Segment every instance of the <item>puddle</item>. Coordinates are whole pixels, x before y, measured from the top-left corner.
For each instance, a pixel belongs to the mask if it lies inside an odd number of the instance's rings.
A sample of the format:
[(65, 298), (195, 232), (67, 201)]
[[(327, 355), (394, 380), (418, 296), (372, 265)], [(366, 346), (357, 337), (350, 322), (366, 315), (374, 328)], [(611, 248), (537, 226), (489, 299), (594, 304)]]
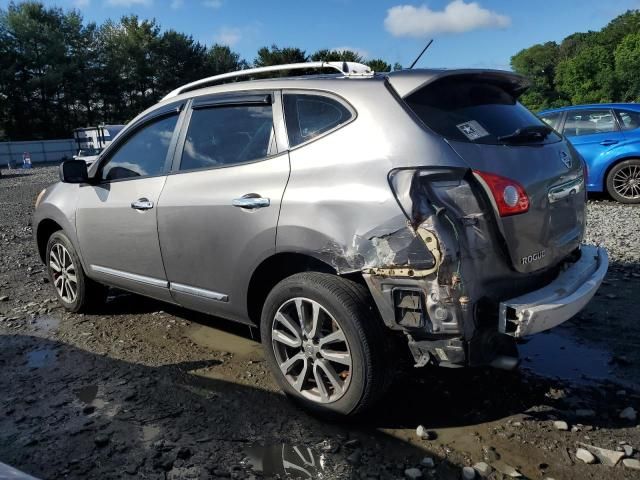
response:
[(220, 352), (228, 352), (254, 360), (259, 360), (263, 358), (261, 344), (255, 341), (225, 331), (202, 325), (194, 324), (187, 328), (186, 335), (195, 343), (201, 346)]
[(45, 332), (50, 332), (57, 329), (60, 323), (60, 319), (58, 318), (47, 315), (41, 315), (34, 318), (31, 323), (38, 330)]
[(31, 368), (40, 368), (52, 365), (56, 360), (56, 354), (54, 348), (44, 348), (31, 351), (26, 353), (27, 361), (27, 366)]
[(301, 447), (284, 444), (264, 446), (253, 445), (243, 450), (247, 457), (247, 462), (254, 472), (260, 473), (267, 478), (276, 478), (287, 477), (299, 479), (309, 479), (324, 478), (327, 459), (326, 454), (319, 454), (306, 447)]
[(523, 360), (522, 368), (538, 375), (569, 380), (575, 383), (591, 383), (596, 381), (609, 380), (620, 383), (622, 379), (616, 376), (611, 363), (612, 356), (609, 351), (590, 345), (580, 343), (568, 333), (551, 332), (534, 335), (526, 343), (519, 346), (520, 356)]
[(96, 385), (89, 385), (79, 389), (74, 392), (78, 400), (84, 404), (92, 406), (99, 409), (103, 408), (107, 403), (101, 399), (97, 398), (99, 387)]

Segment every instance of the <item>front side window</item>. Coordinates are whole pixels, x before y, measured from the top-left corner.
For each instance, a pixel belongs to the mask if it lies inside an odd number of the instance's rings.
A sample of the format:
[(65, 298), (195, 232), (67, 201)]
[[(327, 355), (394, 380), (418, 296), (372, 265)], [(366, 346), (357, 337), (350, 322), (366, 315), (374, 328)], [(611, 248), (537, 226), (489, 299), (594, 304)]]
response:
[(271, 105), (242, 105), (238, 106), (224, 106), (212, 108), (201, 108), (193, 110), (186, 137), (179, 170), (187, 170), (225, 166), (248, 162), (267, 157), (270, 145), (274, 136), (273, 118)]
[(624, 110), (616, 110), (619, 117), (621, 126), (623, 130), (627, 131), (636, 129), (640, 127), (640, 112), (636, 111)]
[(293, 147), (310, 140), (350, 120), (353, 115), (347, 108), (338, 101), (325, 96), (304, 94), (284, 94), (284, 101), (285, 116), (290, 146)]
[(561, 118), (561, 114), (559, 113), (549, 113), (551, 114), (546, 114), (541, 116), (540, 118), (548, 125), (555, 130), (558, 130), (559, 123)]
[(101, 168), (101, 179), (107, 181), (129, 178), (158, 175), (163, 173), (167, 158), (169, 147), (179, 115), (172, 115), (144, 126), (125, 141), (107, 161)]
[(608, 109), (595, 109), (591, 110), (586, 110), (568, 111), (565, 124), (564, 131), (565, 136), (580, 136), (593, 134), (613, 132), (617, 130), (617, 126), (612, 111)]

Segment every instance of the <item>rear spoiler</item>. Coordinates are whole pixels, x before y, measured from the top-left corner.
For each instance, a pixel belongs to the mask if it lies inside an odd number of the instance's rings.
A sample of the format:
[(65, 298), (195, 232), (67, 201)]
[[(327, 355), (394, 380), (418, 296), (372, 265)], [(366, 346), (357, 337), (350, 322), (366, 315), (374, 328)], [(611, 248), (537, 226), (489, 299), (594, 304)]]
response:
[(470, 79), (479, 80), (499, 86), (516, 98), (523, 94), (531, 85), (528, 79), (512, 72), (496, 70), (472, 69), (444, 70), (421, 70), (405, 70), (393, 72), (387, 75), (387, 80), (400, 97), (405, 98), (430, 84), (445, 79), (462, 78), (467, 77)]

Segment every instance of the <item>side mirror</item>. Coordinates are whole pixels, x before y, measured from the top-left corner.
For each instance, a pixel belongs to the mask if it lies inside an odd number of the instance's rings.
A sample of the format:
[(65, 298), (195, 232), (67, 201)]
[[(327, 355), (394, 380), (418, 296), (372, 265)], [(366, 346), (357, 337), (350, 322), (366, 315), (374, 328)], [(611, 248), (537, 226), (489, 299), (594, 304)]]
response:
[(64, 183), (88, 183), (89, 179), (86, 162), (83, 160), (65, 160), (60, 166), (59, 175), (60, 173), (60, 180)]

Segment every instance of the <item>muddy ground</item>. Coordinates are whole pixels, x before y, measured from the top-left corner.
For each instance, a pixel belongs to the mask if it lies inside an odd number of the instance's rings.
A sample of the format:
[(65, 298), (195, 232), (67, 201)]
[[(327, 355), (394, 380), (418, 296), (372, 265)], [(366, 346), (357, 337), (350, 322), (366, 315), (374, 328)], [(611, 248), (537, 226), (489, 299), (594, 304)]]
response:
[[(22, 171), (4, 171), (0, 183), (0, 460), (39, 478), (251, 478), (255, 477), (312, 478), (461, 478), (462, 468), (483, 461), (492, 466), (491, 478), (507, 478), (511, 467), (530, 479), (640, 479), (640, 471), (621, 465), (586, 464), (574, 456), (580, 442), (612, 450), (622, 450), (639, 460), (640, 436), (639, 420), (621, 419), (619, 414), (628, 406), (640, 410), (640, 222), (640, 207), (624, 207), (600, 198), (590, 202), (588, 241), (606, 244), (613, 262), (606, 283), (583, 314), (549, 334), (541, 334), (522, 347), (523, 369), (513, 373), (494, 370), (416, 370), (399, 376), (381, 408), (356, 423), (330, 423), (307, 415), (282, 396), (268, 375), (255, 330), (125, 293), (114, 292), (98, 315), (70, 315), (58, 307), (31, 239), (30, 217), (36, 193), (56, 179), (55, 167)], [(417, 438), (416, 427), (421, 424), (429, 433), (429, 439)], [(554, 420), (566, 420), (569, 431), (555, 429)]]

